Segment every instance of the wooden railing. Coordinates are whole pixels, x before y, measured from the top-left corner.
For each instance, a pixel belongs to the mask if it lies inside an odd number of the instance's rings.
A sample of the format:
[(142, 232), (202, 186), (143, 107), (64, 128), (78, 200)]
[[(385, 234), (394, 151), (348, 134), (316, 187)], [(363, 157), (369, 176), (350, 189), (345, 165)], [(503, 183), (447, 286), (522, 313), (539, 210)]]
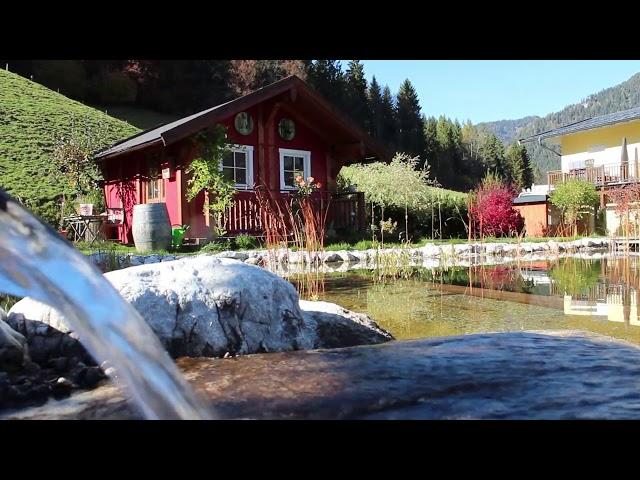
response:
[(634, 183), (640, 181), (640, 168), (637, 161), (629, 163), (619, 163), (575, 169), (565, 172), (558, 170), (548, 172), (548, 185), (556, 185), (574, 179), (582, 180), (601, 186), (612, 184)]
[[(332, 192), (324, 191), (314, 193), (314, 198), (322, 205), (328, 205), (328, 210), (326, 224), (328, 228), (339, 229), (365, 230), (366, 226), (364, 199), (364, 194), (360, 192), (345, 194), (337, 194)], [(255, 234), (263, 234), (263, 225), (266, 220), (263, 213), (260, 209), (253, 191), (240, 191), (235, 195), (234, 206), (226, 210), (223, 218), (224, 228), (229, 236), (237, 235), (242, 233)], [(278, 202), (291, 202), (291, 194), (279, 192), (271, 192)]]

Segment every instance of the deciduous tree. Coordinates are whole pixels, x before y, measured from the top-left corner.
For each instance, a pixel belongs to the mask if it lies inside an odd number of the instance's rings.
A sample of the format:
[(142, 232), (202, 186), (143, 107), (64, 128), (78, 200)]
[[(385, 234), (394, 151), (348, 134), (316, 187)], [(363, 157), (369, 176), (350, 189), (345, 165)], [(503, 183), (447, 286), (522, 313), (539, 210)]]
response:
[(594, 214), (595, 209), (598, 204), (599, 200), (598, 194), (594, 185), (588, 182), (580, 180), (570, 180), (557, 186), (550, 195), (550, 202), (560, 210), (566, 223), (573, 226), (573, 235), (577, 235), (577, 221), (585, 216)]

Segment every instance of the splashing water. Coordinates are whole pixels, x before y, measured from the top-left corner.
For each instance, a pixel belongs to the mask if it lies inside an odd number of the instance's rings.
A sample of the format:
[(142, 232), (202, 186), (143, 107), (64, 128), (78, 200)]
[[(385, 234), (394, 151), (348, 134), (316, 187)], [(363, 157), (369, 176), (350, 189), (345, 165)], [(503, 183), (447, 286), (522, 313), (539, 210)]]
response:
[(77, 334), (82, 343), (98, 362), (107, 360), (116, 368), (117, 376), (146, 419), (207, 419), (213, 417), (195, 395), (154, 333), (134, 308), (121, 297), (117, 291), (91, 262), (53, 229), (44, 225), (0, 188), (0, 292), (21, 297), (29, 296), (58, 310)]

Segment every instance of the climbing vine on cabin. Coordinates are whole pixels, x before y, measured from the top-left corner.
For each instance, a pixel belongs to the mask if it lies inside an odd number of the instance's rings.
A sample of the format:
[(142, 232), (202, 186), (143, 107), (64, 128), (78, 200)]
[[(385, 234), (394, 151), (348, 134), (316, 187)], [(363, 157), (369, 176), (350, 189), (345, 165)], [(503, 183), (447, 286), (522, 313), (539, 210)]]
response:
[(225, 235), (222, 226), (222, 214), (226, 208), (233, 206), (235, 192), (234, 183), (225, 177), (221, 167), (224, 154), (228, 151), (228, 147), (225, 127), (217, 125), (213, 128), (200, 132), (193, 138), (199, 150), (199, 156), (191, 161), (185, 172), (191, 175), (188, 184), (187, 197), (190, 202), (202, 191), (208, 192), (208, 202), (205, 202), (203, 213), (207, 215), (214, 215), (216, 222), (214, 229), (217, 235)]

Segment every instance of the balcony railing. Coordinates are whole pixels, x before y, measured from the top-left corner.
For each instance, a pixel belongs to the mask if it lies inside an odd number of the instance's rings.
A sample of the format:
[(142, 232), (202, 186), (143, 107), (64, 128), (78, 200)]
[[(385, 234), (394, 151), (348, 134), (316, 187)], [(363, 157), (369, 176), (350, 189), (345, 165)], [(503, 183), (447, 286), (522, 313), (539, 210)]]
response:
[(594, 184), (597, 186), (603, 186), (611, 184), (621, 184), (638, 182), (640, 179), (640, 168), (638, 162), (634, 162), (628, 163), (621, 163), (609, 164), (598, 166), (573, 169), (567, 172), (557, 170), (548, 172), (548, 184), (553, 186), (574, 179), (583, 180)]

